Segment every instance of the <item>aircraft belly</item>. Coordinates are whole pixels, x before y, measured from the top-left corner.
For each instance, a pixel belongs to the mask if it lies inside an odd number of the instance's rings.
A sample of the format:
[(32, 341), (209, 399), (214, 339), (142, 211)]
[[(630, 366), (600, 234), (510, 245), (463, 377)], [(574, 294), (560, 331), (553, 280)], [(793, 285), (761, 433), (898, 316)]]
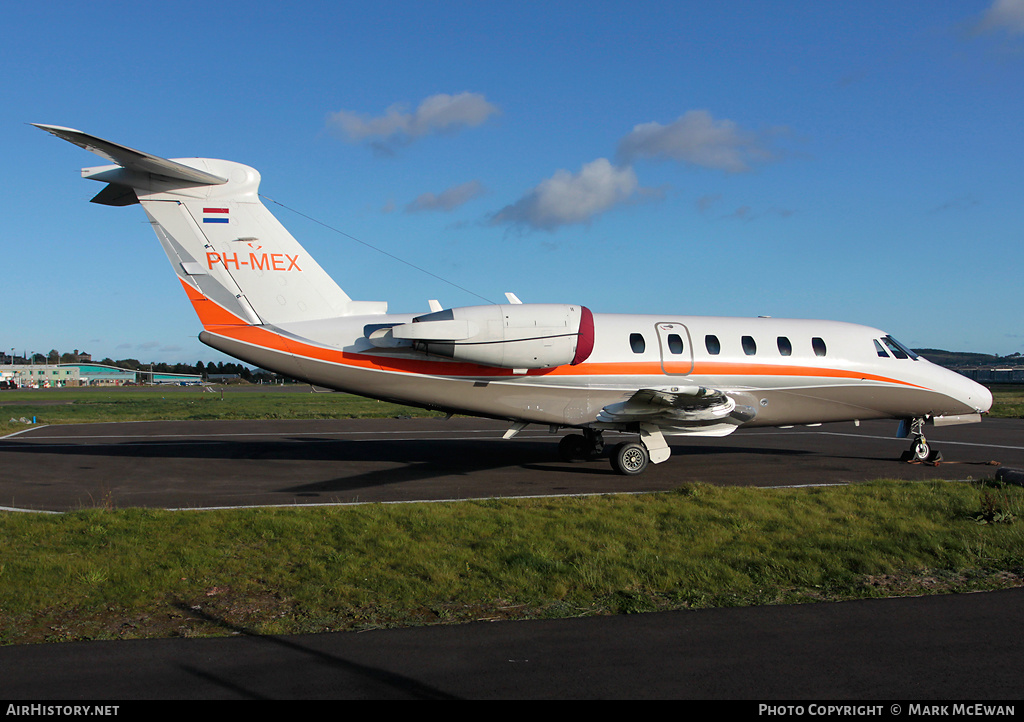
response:
[(200, 337), (203, 342), (227, 354), (264, 368), (271, 368), (281, 373), (319, 386), (404, 404), (494, 418), (525, 420), (543, 424), (578, 425), (592, 422), (603, 406), (622, 399), (624, 392), (620, 390), (595, 391), (583, 386), (555, 386), (528, 382), (526, 377), (509, 381), (484, 378), (460, 378), (391, 371), (335, 363), (250, 344), (205, 331)]
[(748, 393), (756, 398), (757, 417), (745, 425), (752, 426), (774, 426), (825, 423), (843, 421), (928, 416), (964, 412), (946, 395), (922, 388), (874, 384), (852, 384), (848, 383), (813, 387), (764, 390), (752, 390)]

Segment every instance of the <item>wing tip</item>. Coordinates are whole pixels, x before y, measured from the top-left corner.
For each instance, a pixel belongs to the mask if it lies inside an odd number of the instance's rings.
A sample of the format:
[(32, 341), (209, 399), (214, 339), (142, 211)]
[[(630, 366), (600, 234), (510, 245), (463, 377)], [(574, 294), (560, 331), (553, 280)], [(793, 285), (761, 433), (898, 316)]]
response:
[(32, 125), (128, 169), (164, 176), (169, 178), (199, 185), (220, 185), (228, 182), (228, 179), (178, 162), (133, 149), (133, 148), (109, 141), (73, 128), (49, 124), (29, 123)]

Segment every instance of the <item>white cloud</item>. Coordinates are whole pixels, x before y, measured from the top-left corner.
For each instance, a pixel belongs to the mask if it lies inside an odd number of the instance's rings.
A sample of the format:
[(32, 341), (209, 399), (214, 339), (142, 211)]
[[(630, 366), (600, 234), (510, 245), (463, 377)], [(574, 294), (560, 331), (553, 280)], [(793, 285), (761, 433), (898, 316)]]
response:
[(445, 212), (450, 211), (483, 194), (485, 189), (478, 179), (446, 189), (439, 194), (429, 192), (422, 194), (406, 206), (405, 211), (409, 213), (436, 210)]
[(394, 146), (408, 143), (415, 139), (433, 134), (456, 131), (462, 128), (479, 126), (500, 110), (479, 93), (464, 92), (456, 95), (438, 94), (425, 98), (414, 111), (409, 112), (404, 104), (391, 105), (382, 116), (372, 117), (346, 110), (341, 110), (328, 116), (327, 124), (330, 129), (353, 142), (370, 141), (380, 150), (391, 151)]
[(639, 186), (636, 174), (631, 167), (617, 167), (604, 157), (583, 165), (579, 172), (574, 174), (561, 169), (550, 178), (545, 180), (518, 201), (497, 212), (490, 220), (491, 224), (504, 224), (519, 225), (537, 229), (553, 230), (562, 225), (584, 223), (619, 204), (626, 202), (638, 191)]
[(620, 141), (618, 152), (620, 158), (630, 163), (640, 158), (667, 159), (734, 173), (750, 170), (752, 163), (773, 160), (776, 154), (769, 148), (767, 136), (742, 129), (734, 122), (726, 119), (716, 120), (707, 110), (690, 110), (669, 125), (652, 122), (638, 125)]
[(1003, 30), (1011, 34), (1024, 34), (1024, 0), (995, 0), (975, 27), (976, 32), (987, 32)]

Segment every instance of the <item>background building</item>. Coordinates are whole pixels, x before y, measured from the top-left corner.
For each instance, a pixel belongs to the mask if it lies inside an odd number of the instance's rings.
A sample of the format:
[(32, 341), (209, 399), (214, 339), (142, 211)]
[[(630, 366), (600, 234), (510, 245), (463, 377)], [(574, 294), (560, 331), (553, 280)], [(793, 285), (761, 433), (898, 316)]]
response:
[(129, 384), (199, 384), (203, 381), (199, 374), (178, 374), (166, 372), (156, 372), (141, 368), (136, 370), (122, 368), (96, 363), (74, 363), (70, 364), (61, 364), (61, 368), (76, 368), (83, 385), (96, 386), (117, 386)]
[(189, 385), (202, 383), (202, 377), (197, 374), (179, 374), (164, 372), (154, 372), (147, 369), (134, 370), (93, 363), (70, 363), (66, 364), (12, 364), (0, 365), (0, 380), (6, 387), (25, 388), (55, 388), (85, 386), (113, 386), (162, 384)]
[(0, 367), (0, 380), (11, 383), (16, 387), (33, 388), (57, 388), (82, 385), (78, 368), (57, 365), (43, 364), (8, 364)]

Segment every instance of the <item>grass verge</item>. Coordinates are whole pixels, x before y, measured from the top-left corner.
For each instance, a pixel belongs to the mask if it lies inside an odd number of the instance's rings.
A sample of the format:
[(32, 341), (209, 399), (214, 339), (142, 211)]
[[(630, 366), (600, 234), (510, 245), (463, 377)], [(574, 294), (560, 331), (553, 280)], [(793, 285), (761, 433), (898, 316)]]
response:
[(988, 387), (993, 393), (993, 406), (990, 415), (996, 418), (1024, 418), (1024, 385), (993, 385)]
[(254, 385), (251, 391), (227, 390), (204, 391), (201, 387), (174, 387), (139, 390), (129, 388), (8, 391), (0, 393), (0, 437), (29, 427), (20, 420), (36, 418), (36, 424), (62, 424), (167, 420), (312, 419), (358, 418), (443, 415), (436, 412), (340, 393), (311, 393), (307, 391), (258, 391)]
[(788, 603), (989, 589), (1021, 585), (1024, 572), (1024, 488), (981, 483), (881, 481), (842, 487), (774, 490), (687, 485), (675, 492), (644, 495), (321, 508), (178, 512), (142, 509), (95, 509), (60, 515), (0, 513), (0, 643), (206, 635), (304, 633), (496, 619), (548, 618), (723, 606)]

